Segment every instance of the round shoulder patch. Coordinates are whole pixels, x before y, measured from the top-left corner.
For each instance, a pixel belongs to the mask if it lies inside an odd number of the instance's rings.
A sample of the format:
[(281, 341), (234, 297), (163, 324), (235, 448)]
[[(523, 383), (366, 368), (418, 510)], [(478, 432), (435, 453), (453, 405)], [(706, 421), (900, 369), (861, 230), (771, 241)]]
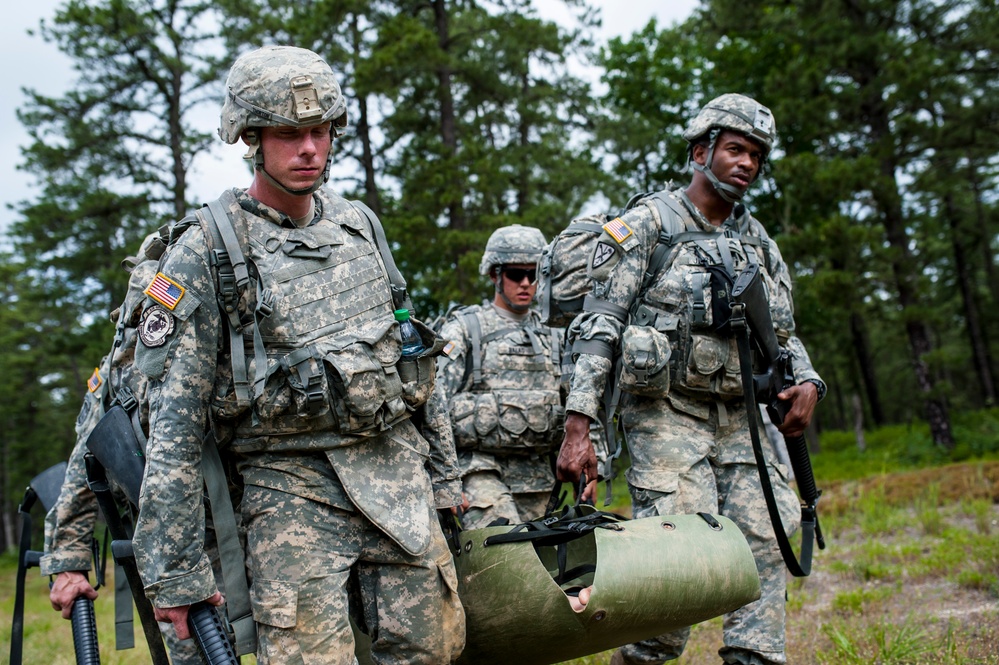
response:
[(154, 304), (145, 310), (142, 315), (137, 329), (140, 339), (145, 346), (151, 348), (162, 346), (175, 328), (175, 320), (171, 313), (163, 306), (159, 304)]

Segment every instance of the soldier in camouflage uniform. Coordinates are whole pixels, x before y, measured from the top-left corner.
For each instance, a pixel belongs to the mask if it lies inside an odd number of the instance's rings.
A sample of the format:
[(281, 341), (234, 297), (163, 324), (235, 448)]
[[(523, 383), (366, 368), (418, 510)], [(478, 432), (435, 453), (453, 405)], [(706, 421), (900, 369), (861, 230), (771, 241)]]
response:
[[(44, 553), (40, 561), (41, 575), (54, 576), (50, 591), (51, 606), (66, 619), (70, 619), (74, 601), (81, 595), (92, 600), (99, 596), (87, 577), (92, 561), (91, 544), (97, 520), (98, 506), (95, 494), (89, 488), (84, 457), (87, 452), (86, 440), (104, 413), (100, 400), (105, 391), (104, 378), (109, 374), (107, 370), (109, 358), (105, 357), (88, 381), (88, 389), (75, 425), (77, 439), (68, 461), (66, 473), (59, 497), (46, 516)], [(203, 660), (194, 641), (190, 639), (180, 640), (168, 624), (159, 623), (173, 665), (201, 665)], [(213, 552), (212, 561), (217, 558)]]
[[(785, 595), (786, 573), (767, 512), (750, 439), (734, 337), (713, 327), (711, 270), (724, 270), (733, 278), (752, 261), (760, 265), (778, 338), (791, 354), (796, 384), (778, 397), (790, 401), (790, 412), (781, 429), (788, 436), (804, 431), (825, 388), (794, 331), (790, 276), (777, 246), (739, 200), (757, 177), (776, 140), (771, 111), (743, 95), (726, 94), (706, 104), (684, 133), (694, 174), (688, 188), (669, 191), (663, 206), (641, 204), (607, 224), (588, 266), (595, 283), (592, 295), (604, 305), (583, 310), (568, 329), (569, 341), (583, 340), (590, 350), (602, 344), (609, 353), (579, 353), (566, 404), (566, 432), (558, 462), (559, 478), (573, 481), (584, 471), (590, 478), (597, 462), (586, 435), (614, 358), (620, 358), (623, 367), (619, 381), (624, 393), (619, 413), (632, 464), (627, 474), (635, 518), (705, 511), (729, 516), (742, 529), (755, 555), (762, 586), (761, 599), (725, 616), (722, 658), (726, 663), (761, 664), (785, 663)], [(623, 647), (612, 656), (614, 665), (646, 665), (680, 657), (689, 634), (689, 629)], [(800, 521), (797, 499), (785, 480), (786, 472), (767, 445), (765, 453), (785, 526), (791, 534)], [(677, 237), (668, 257), (656, 274), (644, 278), (662, 230)], [(658, 355), (662, 362), (657, 375), (645, 361)]]
[[(359, 614), (371, 638), (374, 663), (447, 663), (459, 654), (464, 638), (464, 617), (456, 593), (456, 574), (434, 511), (460, 503), (460, 481), (451, 437), (423, 438), (409, 416), (427, 400), (433, 381), (433, 356), (404, 359), (389, 276), (370, 220), (354, 205), (326, 189), (333, 141), (347, 126), (345, 100), (329, 66), (316, 53), (288, 46), (260, 48), (237, 59), (229, 74), (219, 133), (225, 143), (246, 142), (255, 170), (250, 188), (229, 190), (221, 197), (251, 271), (251, 284), (239, 294), (238, 311), (251, 390), (249, 400), (232, 377), (227, 318), (220, 312), (209, 239), (200, 225), (192, 225), (171, 245), (148, 289), (134, 365), (149, 377), (149, 443), (134, 546), (145, 588), (159, 619), (170, 621), (179, 635), (186, 637), (189, 606), (197, 601), (221, 602), (202, 543), (201, 439), (207, 423), (215, 428), (223, 455), (234, 462), (245, 487), (240, 508), (246, 532), (251, 604), (258, 631), (258, 663), (353, 663), (353, 639), (348, 621), (348, 587), (359, 591)], [(444, 411), (431, 404), (429, 419)]]
[(447, 397), (451, 423), (459, 453), (466, 510), (462, 521), (465, 528), (481, 528), (500, 518), (516, 524), (542, 516), (554, 482), (550, 455), (560, 440), (563, 415), (560, 362), (564, 330), (542, 325), (538, 314), (531, 306), (537, 287), (537, 263), (546, 242), (541, 230), (516, 224), (495, 231), (488, 240), (479, 270), (496, 285), (492, 302), (452, 310), (441, 329), (441, 336), (449, 342), (438, 362), (437, 380)]

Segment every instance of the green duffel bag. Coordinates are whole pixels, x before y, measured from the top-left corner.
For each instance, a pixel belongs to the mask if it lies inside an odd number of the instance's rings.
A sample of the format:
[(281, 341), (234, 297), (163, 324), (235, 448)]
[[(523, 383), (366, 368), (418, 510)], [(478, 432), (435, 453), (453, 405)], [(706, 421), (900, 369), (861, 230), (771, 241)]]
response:
[[(733, 522), (725, 517), (703, 513), (628, 519), (579, 504), (561, 513), (516, 526), (498, 526), (459, 532), (455, 558), (461, 599), (466, 613), (466, 647), (457, 663), (469, 665), (497, 664), (545, 665), (597, 653), (719, 616), (760, 598), (760, 586), (756, 565), (747, 541)], [(590, 596), (584, 605), (576, 597), (583, 588)]]

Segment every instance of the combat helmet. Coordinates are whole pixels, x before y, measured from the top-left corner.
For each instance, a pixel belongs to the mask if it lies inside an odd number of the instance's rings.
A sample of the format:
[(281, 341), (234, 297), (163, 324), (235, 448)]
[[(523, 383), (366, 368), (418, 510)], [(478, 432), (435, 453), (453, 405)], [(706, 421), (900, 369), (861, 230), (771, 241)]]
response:
[(342, 135), (347, 124), (346, 101), (330, 67), (320, 56), (309, 50), (288, 46), (266, 46), (243, 55), (237, 59), (230, 70), (226, 83), (226, 98), (221, 109), (219, 137), (228, 144), (235, 144), (246, 130), (250, 147), (244, 158), (253, 160), (254, 168), (265, 176), (271, 183), (287, 192), (298, 195), (311, 194), (328, 180), (332, 154), (331, 150), (323, 173), (312, 187), (301, 190), (289, 190), (264, 171), (264, 157), (260, 149), (258, 128), (286, 126), (300, 128), (331, 122), (331, 137), (336, 138)]
[[(682, 136), (688, 143), (688, 158), (692, 167), (705, 175), (723, 198), (730, 202), (735, 202), (742, 198), (743, 192), (736, 187), (720, 182), (711, 169), (718, 135), (724, 130), (730, 130), (744, 135), (758, 142), (764, 148), (764, 153), (761, 168), (772, 150), (776, 139), (776, 130), (773, 115), (769, 109), (748, 96), (735, 93), (726, 93), (708, 102), (699, 112), (684, 131)], [(708, 156), (703, 166), (696, 163), (690, 158), (694, 144), (707, 134), (709, 140)]]
[(514, 224), (496, 230), (489, 238), (481, 261), (479, 271), (481, 275), (488, 276), (492, 268), (510, 264), (537, 264), (541, 254), (547, 243), (543, 234), (539, 229), (518, 224)]

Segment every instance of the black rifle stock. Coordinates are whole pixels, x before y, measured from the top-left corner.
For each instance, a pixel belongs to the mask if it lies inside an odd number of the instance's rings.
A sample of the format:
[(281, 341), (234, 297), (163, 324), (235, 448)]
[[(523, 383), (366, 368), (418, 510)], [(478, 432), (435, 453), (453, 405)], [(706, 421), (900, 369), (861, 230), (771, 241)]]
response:
[[(756, 404), (763, 404), (772, 422), (779, 427), (784, 421), (790, 407), (790, 402), (776, 397), (785, 389), (795, 385), (790, 354), (780, 346), (773, 326), (768, 299), (760, 276), (758, 264), (749, 264), (740, 274), (733, 284), (732, 299), (740, 304), (751, 345), (758, 354), (760, 370), (752, 369), (751, 381), (752, 395), (747, 397), (755, 411)], [(803, 533), (802, 552), (802, 566), (796, 573), (785, 552), (785, 560), (796, 574), (807, 575), (811, 556), (812, 532), (820, 549), (824, 549), (825, 543), (818, 520), (817, 505), (821, 492), (817, 489), (804, 435), (783, 437), (802, 501), (801, 516)], [(740, 364), (745, 365), (750, 360), (745, 355), (740, 351)], [(756, 422), (754, 413), (751, 424)]]
[[(90, 435), (86, 444), (91, 454), (87, 455), (88, 476), (114, 541), (112, 549), (115, 559), (125, 570), (151, 652), (156, 663), (160, 651), (164, 660), (166, 655), (151, 605), (145, 595), (142, 582), (139, 577), (131, 545), (131, 537), (122, 522), (110, 491), (109, 478), (120, 487), (130, 501), (137, 506), (143, 474), (144, 457), (136, 439), (129, 416), (121, 406), (116, 405), (109, 409)], [(235, 653), (222, 620), (216, 608), (205, 601), (192, 604), (189, 610), (188, 627), (207, 665), (238, 665), (239, 661)]]
[[(21, 519), (21, 533), (9, 662), (13, 665), (21, 665), (23, 640), (23, 613), (25, 577), (28, 569), (39, 566), (43, 552), (31, 550), (31, 521), (30, 510), (37, 501), (47, 511), (55, 505), (62, 487), (67, 466), (67, 462), (62, 462), (47, 469), (32, 479), (18, 508)], [(93, 601), (81, 595), (74, 602), (71, 618), (76, 665), (100, 665), (100, 658)]]

